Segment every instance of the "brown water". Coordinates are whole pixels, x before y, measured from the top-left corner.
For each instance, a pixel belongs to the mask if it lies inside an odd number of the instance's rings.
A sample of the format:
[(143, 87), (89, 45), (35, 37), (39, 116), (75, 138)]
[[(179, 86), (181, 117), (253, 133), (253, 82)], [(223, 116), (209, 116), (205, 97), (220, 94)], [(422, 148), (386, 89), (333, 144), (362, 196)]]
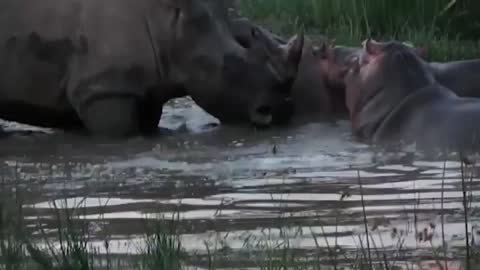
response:
[[(292, 225), (295, 229), (290, 231), (292, 247), (308, 250), (337, 244), (346, 250), (360, 247), (359, 237), (365, 233), (358, 174), (361, 180), (369, 225), (375, 246), (387, 250), (398, 250), (399, 243), (403, 243), (403, 250), (414, 249), (419, 253), (431, 255), (431, 242), (417, 241), (415, 231), (428, 230), (434, 245), (441, 245), (440, 219), (442, 180), (444, 176), (444, 190), (445, 236), (450, 248), (465, 246), (460, 164), (454, 160), (447, 162), (444, 172), (444, 162), (426, 160), (407, 152), (392, 154), (376, 153), (368, 147), (351, 141), (348, 122), (318, 123), (278, 130), (256, 131), (248, 128), (214, 127), (210, 124), (217, 121), (185, 99), (173, 101), (165, 110), (160, 126), (172, 130), (155, 139), (135, 139), (118, 144), (103, 144), (49, 130), (41, 130), (33, 136), (11, 138), (0, 141), (0, 151), (4, 180), (22, 190), (26, 201), (24, 209), (29, 221), (34, 224), (40, 221), (46, 229), (55, 230), (51, 215), (52, 200), (56, 200), (58, 207), (86, 207), (85, 218), (96, 222), (92, 230), (99, 237), (91, 240), (96, 246), (103, 246), (101, 224), (107, 223), (112, 240), (110, 253), (135, 253), (138, 245), (142, 244), (145, 219), (153, 219), (180, 211), (183, 245), (190, 252), (206, 252), (205, 244), (223, 240), (223, 248), (237, 250), (263, 238), (280, 239), (278, 227)], [(478, 205), (479, 187), (474, 180), (471, 188), (474, 208)], [(15, 123), (3, 123), (11, 129), (32, 129)], [(469, 229), (474, 227), (480, 217), (474, 213), (470, 217)]]

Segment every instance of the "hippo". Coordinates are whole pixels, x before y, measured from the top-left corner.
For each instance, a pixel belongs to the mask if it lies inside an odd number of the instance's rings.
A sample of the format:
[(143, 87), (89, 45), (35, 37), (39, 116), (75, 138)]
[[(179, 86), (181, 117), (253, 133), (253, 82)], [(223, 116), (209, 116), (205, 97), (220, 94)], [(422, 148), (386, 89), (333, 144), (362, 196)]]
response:
[(478, 123), (480, 119), (480, 99), (460, 97), (451, 90), (438, 82), (428, 63), (420, 57), (415, 48), (410, 47), (398, 41), (378, 42), (371, 39), (364, 41), (361, 55), (351, 60), (350, 68), (345, 77), (346, 91), (346, 102), (350, 115), (353, 135), (359, 140), (382, 146), (398, 145), (398, 142), (409, 143), (416, 143), (418, 149), (429, 151), (436, 150), (457, 151), (462, 152), (473, 149), (477, 150), (480, 142), (480, 127)]
[(319, 71), (317, 76), (321, 76), (322, 77), (330, 98), (329, 102), (332, 104), (332, 111), (337, 118), (348, 118), (348, 111), (345, 104), (345, 87), (344, 78), (349, 69), (350, 60), (360, 55), (361, 50), (356, 47), (351, 47), (338, 45), (334, 45), (331, 43), (324, 42), (314, 50), (314, 56), (317, 60), (316, 63), (320, 66)]
[(452, 90), (458, 95), (464, 97), (480, 97), (480, 59), (471, 59), (467, 60), (463, 60), (448, 62), (430, 62), (429, 64), (435, 76), (439, 83)]
[(322, 71), (326, 74), (326, 83), (329, 88), (335, 91), (344, 91), (345, 87), (344, 82), (344, 78), (349, 69), (349, 64), (351, 59), (361, 54), (361, 48), (344, 46), (340, 45), (336, 45), (324, 43), (316, 51), (315, 49), (314, 55), (322, 59), (321, 63), (322, 67)]
[[(300, 63), (296, 79), (293, 85), (292, 92), (292, 96), (295, 109), (294, 122), (298, 124), (312, 122), (327, 121), (336, 119), (337, 114), (344, 106), (343, 98), (336, 94), (341, 93), (330, 87), (328, 79), (328, 68), (325, 64), (326, 60), (323, 56), (318, 47), (314, 46), (310, 40), (306, 40), (303, 54)], [(319, 48), (324, 48), (327, 46), (325, 40), (322, 40)]]
[[(351, 60), (359, 57), (362, 52), (362, 47), (356, 47), (346, 46), (340, 45), (326, 44), (316, 50), (315, 55), (321, 58), (321, 73), (324, 74), (326, 86), (330, 93), (337, 117), (341, 118), (346, 117), (348, 118), (348, 110), (345, 101), (345, 77), (349, 69)], [(419, 56), (424, 57), (425, 55), (425, 49), (415, 47), (415, 51)]]
[(103, 1), (85, 0), (5, 0), (0, 3), (0, 110), (0, 118), (33, 125), (71, 130), (85, 130), (89, 135), (110, 138), (121, 138), (156, 133), (162, 112), (163, 104), (170, 99), (189, 95), (200, 107), (226, 124), (251, 124), (264, 127), (287, 121), (292, 115), (290, 85), (295, 78), (303, 47), (303, 34), (295, 35), (282, 47), (266, 44), (262, 35), (253, 34), (253, 41), (249, 47), (242, 46), (233, 36), (227, 10), (223, 1), (209, 0), (107, 0)]
[[(480, 73), (480, 59), (465, 60), (446, 62), (427, 62), (430, 68), (438, 82), (455, 92), (458, 96), (465, 97), (480, 97), (480, 77), (476, 76)], [(326, 81), (328, 89), (335, 89), (331, 92), (343, 92), (345, 87), (344, 82), (344, 78), (349, 65), (349, 60), (359, 55), (362, 49), (361, 47), (337, 46), (326, 46), (320, 53), (329, 61), (324, 62), (325, 67), (321, 69), (327, 73)], [(426, 56), (426, 49), (418, 46), (415, 51), (424, 59)], [(479, 81), (475, 80), (479, 77)]]

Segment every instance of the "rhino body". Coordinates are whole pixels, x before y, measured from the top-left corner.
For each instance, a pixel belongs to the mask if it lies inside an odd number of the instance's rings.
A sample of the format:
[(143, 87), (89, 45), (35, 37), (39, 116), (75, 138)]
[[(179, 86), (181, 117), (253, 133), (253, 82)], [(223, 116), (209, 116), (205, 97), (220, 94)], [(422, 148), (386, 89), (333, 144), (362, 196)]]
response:
[(189, 95), (205, 110), (225, 122), (250, 122), (270, 125), (275, 118), (288, 117), (288, 93), (273, 90), (295, 76), (298, 48), (303, 41), (302, 37), (295, 38), (289, 48), (276, 48), (269, 50), (261, 39), (251, 48), (244, 48), (232, 36), (226, 7), (220, 1), (194, 0), (43, 0), (6, 0), (0, 2), (0, 118), (40, 126), (67, 129), (85, 129), (94, 135), (110, 137), (123, 137), (156, 132), (161, 115), (163, 103), (173, 98)]

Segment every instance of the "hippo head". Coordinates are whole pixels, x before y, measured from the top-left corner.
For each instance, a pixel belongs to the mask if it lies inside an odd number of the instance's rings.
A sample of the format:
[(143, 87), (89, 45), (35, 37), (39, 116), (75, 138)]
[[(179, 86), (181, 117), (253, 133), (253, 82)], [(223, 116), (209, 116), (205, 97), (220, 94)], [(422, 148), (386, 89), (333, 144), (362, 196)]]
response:
[[(330, 89), (339, 90), (345, 90), (345, 84), (344, 80), (350, 66), (351, 61), (359, 56), (363, 49), (359, 47), (351, 47), (335, 45), (324, 42), (319, 47), (315, 48), (314, 53), (319, 60), (322, 72), (326, 77), (326, 84)], [(405, 42), (404, 44), (416, 50), (414, 50), (422, 59), (426, 54), (426, 49), (424, 48), (415, 47), (411, 44)]]
[(336, 46), (331, 43), (324, 42), (318, 47), (314, 49), (314, 54), (318, 60), (318, 62), (323, 74), (325, 74), (325, 82), (328, 88), (334, 90), (343, 91), (345, 88), (344, 79), (349, 69), (349, 64), (352, 59), (358, 56), (361, 51), (361, 48), (352, 47)]
[(247, 44), (242, 44), (237, 40), (232, 32), (228, 16), (219, 12), (219, 8), (211, 8), (221, 1), (201, 1), (185, 0), (181, 3), (191, 3), (182, 7), (175, 23), (176, 45), (174, 49), (177, 53), (169, 56), (174, 63), (176, 81), (181, 84), (196, 103), (206, 111), (217, 118), (223, 123), (252, 123), (257, 126), (267, 126), (288, 121), (293, 113), (293, 107), (290, 96), (290, 91), (296, 75), (303, 48), (303, 33), (292, 37), (285, 45), (274, 42), (261, 33), (258, 28), (252, 26), (251, 31), (252, 40)]
[[(316, 54), (316, 47), (314, 46), (312, 41), (307, 38), (305, 41), (303, 52), (297, 75), (292, 91), (293, 100), (295, 105), (295, 118), (296, 122), (305, 120), (307, 121), (316, 121), (323, 118), (330, 119), (339, 107), (336, 103), (336, 97), (329, 88), (326, 83), (327, 79), (327, 74), (323, 67), (323, 58)], [(344, 102), (339, 105), (343, 106)]]
[(357, 56), (360, 52), (360, 48), (337, 46), (333, 45), (332, 41), (323, 40), (318, 46), (313, 48), (313, 61), (310, 62), (316, 68), (316, 76), (314, 80), (320, 80), (324, 87), (324, 92), (328, 93), (328, 100), (331, 111), (338, 115), (344, 116), (346, 114), (347, 110), (345, 106), (345, 88), (344, 79), (349, 69), (349, 63), (351, 59)]
[[(345, 77), (346, 93), (346, 104), (350, 113), (353, 130), (358, 130), (369, 126), (369, 132), (372, 132), (379, 124), (393, 109), (397, 105), (406, 97), (415, 90), (426, 86), (434, 82), (434, 77), (430, 72), (426, 62), (419, 56), (420, 54), (415, 47), (412, 47), (397, 41), (379, 42), (369, 39), (362, 43), (363, 48), (358, 56), (350, 60), (350, 67)], [(368, 134), (363, 134), (363, 136), (368, 136)]]

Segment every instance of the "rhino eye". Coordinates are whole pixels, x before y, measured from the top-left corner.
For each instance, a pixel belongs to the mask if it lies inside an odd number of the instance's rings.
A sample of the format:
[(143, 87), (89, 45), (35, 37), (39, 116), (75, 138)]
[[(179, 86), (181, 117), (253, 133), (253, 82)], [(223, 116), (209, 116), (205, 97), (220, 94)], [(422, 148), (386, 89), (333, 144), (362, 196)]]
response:
[(223, 63), (223, 75), (226, 81), (235, 81), (242, 80), (244, 73), (244, 71), (248, 70), (248, 66), (245, 60), (242, 58), (238, 56), (232, 54), (228, 54), (224, 56)]
[(252, 27), (251, 30), (251, 36), (254, 38), (256, 38), (258, 35), (257, 29), (254, 27)]
[(239, 37), (237, 38), (236, 39), (236, 40), (243, 48), (248, 49), (251, 47), (250, 41), (244, 38)]
[(274, 88), (277, 91), (283, 93), (288, 93), (292, 89), (295, 79), (296, 78), (291, 77), (277, 84)]

